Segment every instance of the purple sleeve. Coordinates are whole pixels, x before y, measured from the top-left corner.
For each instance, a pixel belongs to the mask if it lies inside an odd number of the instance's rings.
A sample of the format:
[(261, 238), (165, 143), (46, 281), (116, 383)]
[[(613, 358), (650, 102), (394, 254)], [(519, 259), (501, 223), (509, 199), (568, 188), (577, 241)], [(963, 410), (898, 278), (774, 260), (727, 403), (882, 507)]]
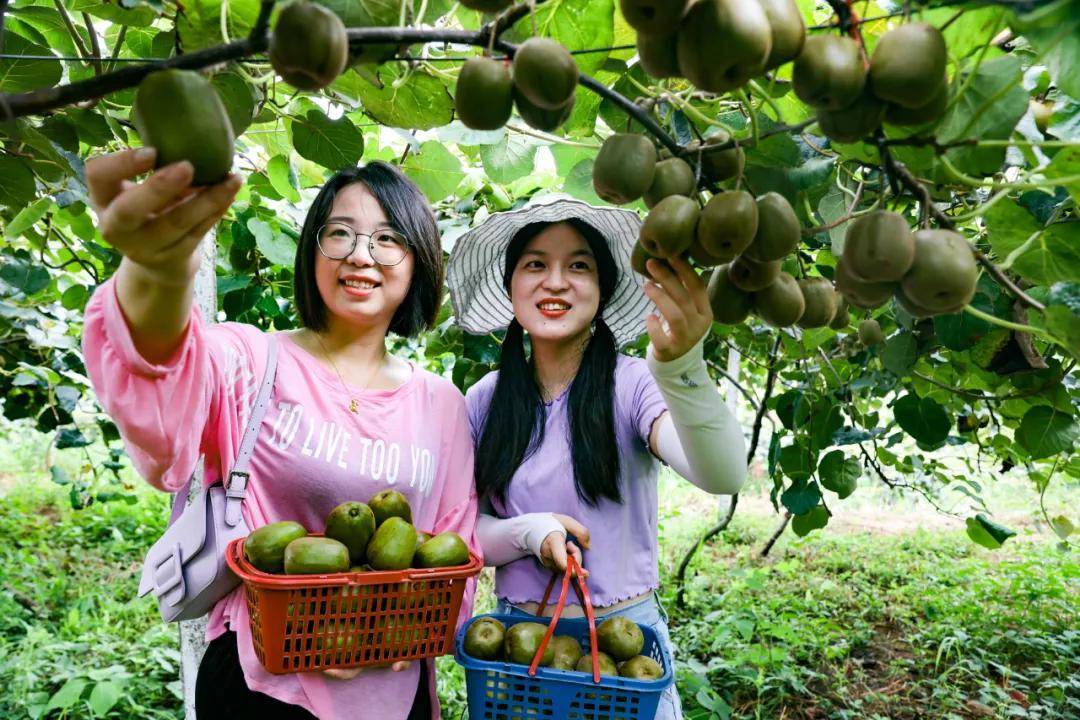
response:
[(497, 372), (490, 372), (468, 389), (465, 397), (467, 413), (471, 437), (474, 447), (478, 444), (493, 394)]
[(666, 404), (650, 372), (644, 359), (620, 356), (616, 370), (616, 410), (621, 420), (631, 423), (641, 441), (648, 447), (650, 435), (654, 424), (661, 414), (667, 410)]

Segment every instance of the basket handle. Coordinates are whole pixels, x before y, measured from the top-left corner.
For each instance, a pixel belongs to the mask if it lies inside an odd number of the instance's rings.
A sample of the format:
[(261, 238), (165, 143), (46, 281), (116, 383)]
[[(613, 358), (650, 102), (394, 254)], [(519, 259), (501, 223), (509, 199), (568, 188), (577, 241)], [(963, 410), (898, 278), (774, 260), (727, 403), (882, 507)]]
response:
[[(587, 619), (589, 628), (590, 646), (594, 682), (599, 684), (600, 680), (595, 620), (591, 599), (586, 583), (580, 572), (581, 568), (573, 556), (568, 556), (566, 570), (563, 576), (560, 594), (551, 621), (529, 668), (529, 676), (535, 676), (541, 659), (553, 635), (564, 608), (572, 578), (577, 580), (576, 590)], [(538, 609), (538, 615), (542, 615), (546, 607), (558, 575), (553, 573), (545, 592), (544, 598)]]

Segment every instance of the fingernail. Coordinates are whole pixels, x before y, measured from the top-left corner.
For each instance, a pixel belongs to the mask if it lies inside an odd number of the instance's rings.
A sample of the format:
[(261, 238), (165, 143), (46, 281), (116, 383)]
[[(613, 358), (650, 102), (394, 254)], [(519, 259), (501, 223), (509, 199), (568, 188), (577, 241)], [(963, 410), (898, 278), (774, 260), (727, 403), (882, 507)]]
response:
[(189, 177), (193, 175), (193, 166), (187, 159), (168, 166), (165, 170), (167, 178), (171, 180), (178, 180)]
[(230, 191), (235, 191), (239, 189), (242, 185), (243, 179), (238, 175), (232, 174), (225, 182), (226, 189)]
[(142, 147), (135, 150), (134, 157), (139, 164), (152, 162), (156, 156), (156, 149), (153, 147), (147, 146), (149, 147)]

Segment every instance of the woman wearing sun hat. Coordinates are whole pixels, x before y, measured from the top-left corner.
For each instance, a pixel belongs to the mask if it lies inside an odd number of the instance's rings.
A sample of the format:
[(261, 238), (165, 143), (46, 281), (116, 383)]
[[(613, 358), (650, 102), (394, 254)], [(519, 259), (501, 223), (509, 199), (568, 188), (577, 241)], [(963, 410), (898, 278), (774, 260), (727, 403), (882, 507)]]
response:
[[(514, 211), (496, 214), (457, 240), (447, 273), (456, 320), (466, 332), (482, 334), (506, 328), (499, 370), (483, 378), (467, 392), (466, 403), (476, 450), (476, 481), (483, 508), (478, 533), (487, 563), (496, 567), (497, 612), (535, 614), (552, 570), (565, 569), (566, 553), (582, 554), (598, 619), (617, 614), (654, 628), (671, 652), (665, 614), (658, 599), (657, 477), (661, 460), (695, 485), (713, 494), (738, 492), (746, 477), (744, 441), (740, 427), (706, 372), (702, 348), (713, 319), (704, 283), (684, 260), (648, 261), (653, 283), (632, 272), (629, 258), (642, 221), (633, 211), (600, 207), (558, 196), (546, 196)], [(647, 331), (651, 340), (645, 361), (619, 354), (617, 349)], [(662, 700), (656, 718), (681, 718), (680, 702), (672, 686)], [(582, 614), (577, 606), (567, 608), (567, 616)]]

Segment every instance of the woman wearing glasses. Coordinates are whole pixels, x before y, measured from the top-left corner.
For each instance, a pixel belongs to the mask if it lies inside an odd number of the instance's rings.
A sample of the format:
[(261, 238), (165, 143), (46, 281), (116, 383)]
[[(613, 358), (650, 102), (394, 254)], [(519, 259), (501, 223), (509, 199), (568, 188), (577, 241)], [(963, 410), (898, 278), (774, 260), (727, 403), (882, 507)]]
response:
[[(337, 173), (320, 190), (306, 216), (295, 259), (294, 299), (303, 328), (274, 335), (242, 323), (206, 324), (192, 300), (201, 238), (224, 215), (241, 183), (235, 175), (211, 188), (191, 189), (192, 167), (185, 162), (161, 168), (140, 184), (130, 180), (154, 167), (153, 149), (126, 151), (88, 161), (85, 173), (102, 236), (124, 256), (114, 277), (97, 289), (86, 309), (83, 344), (87, 369), (101, 403), (116, 421), (136, 469), (157, 489), (175, 492), (205, 456), (205, 484), (223, 477), (233, 464), (273, 342), (279, 348), (276, 380), (249, 466), (251, 478), (242, 510), (250, 528), (289, 518), (321, 533), (326, 515), (342, 501), (366, 499), (388, 487), (406, 494), (419, 530), (458, 532), (475, 549), (476, 498), (472, 480), (472, 450), (463, 398), (451, 383), (386, 352), (387, 333), (410, 336), (432, 326), (440, 305), (444, 269), (440, 240), (432, 210), (418, 188), (393, 166), (378, 161)], [(209, 643), (195, 685), (198, 718), (310, 718), (375, 717), (395, 720), (439, 718), (432, 663), (397, 663), (392, 668), (271, 675), (255, 658), (242, 588), (237, 588), (212, 608), (206, 636)], [(461, 609), (466, 618), (471, 610), (471, 588)]]

